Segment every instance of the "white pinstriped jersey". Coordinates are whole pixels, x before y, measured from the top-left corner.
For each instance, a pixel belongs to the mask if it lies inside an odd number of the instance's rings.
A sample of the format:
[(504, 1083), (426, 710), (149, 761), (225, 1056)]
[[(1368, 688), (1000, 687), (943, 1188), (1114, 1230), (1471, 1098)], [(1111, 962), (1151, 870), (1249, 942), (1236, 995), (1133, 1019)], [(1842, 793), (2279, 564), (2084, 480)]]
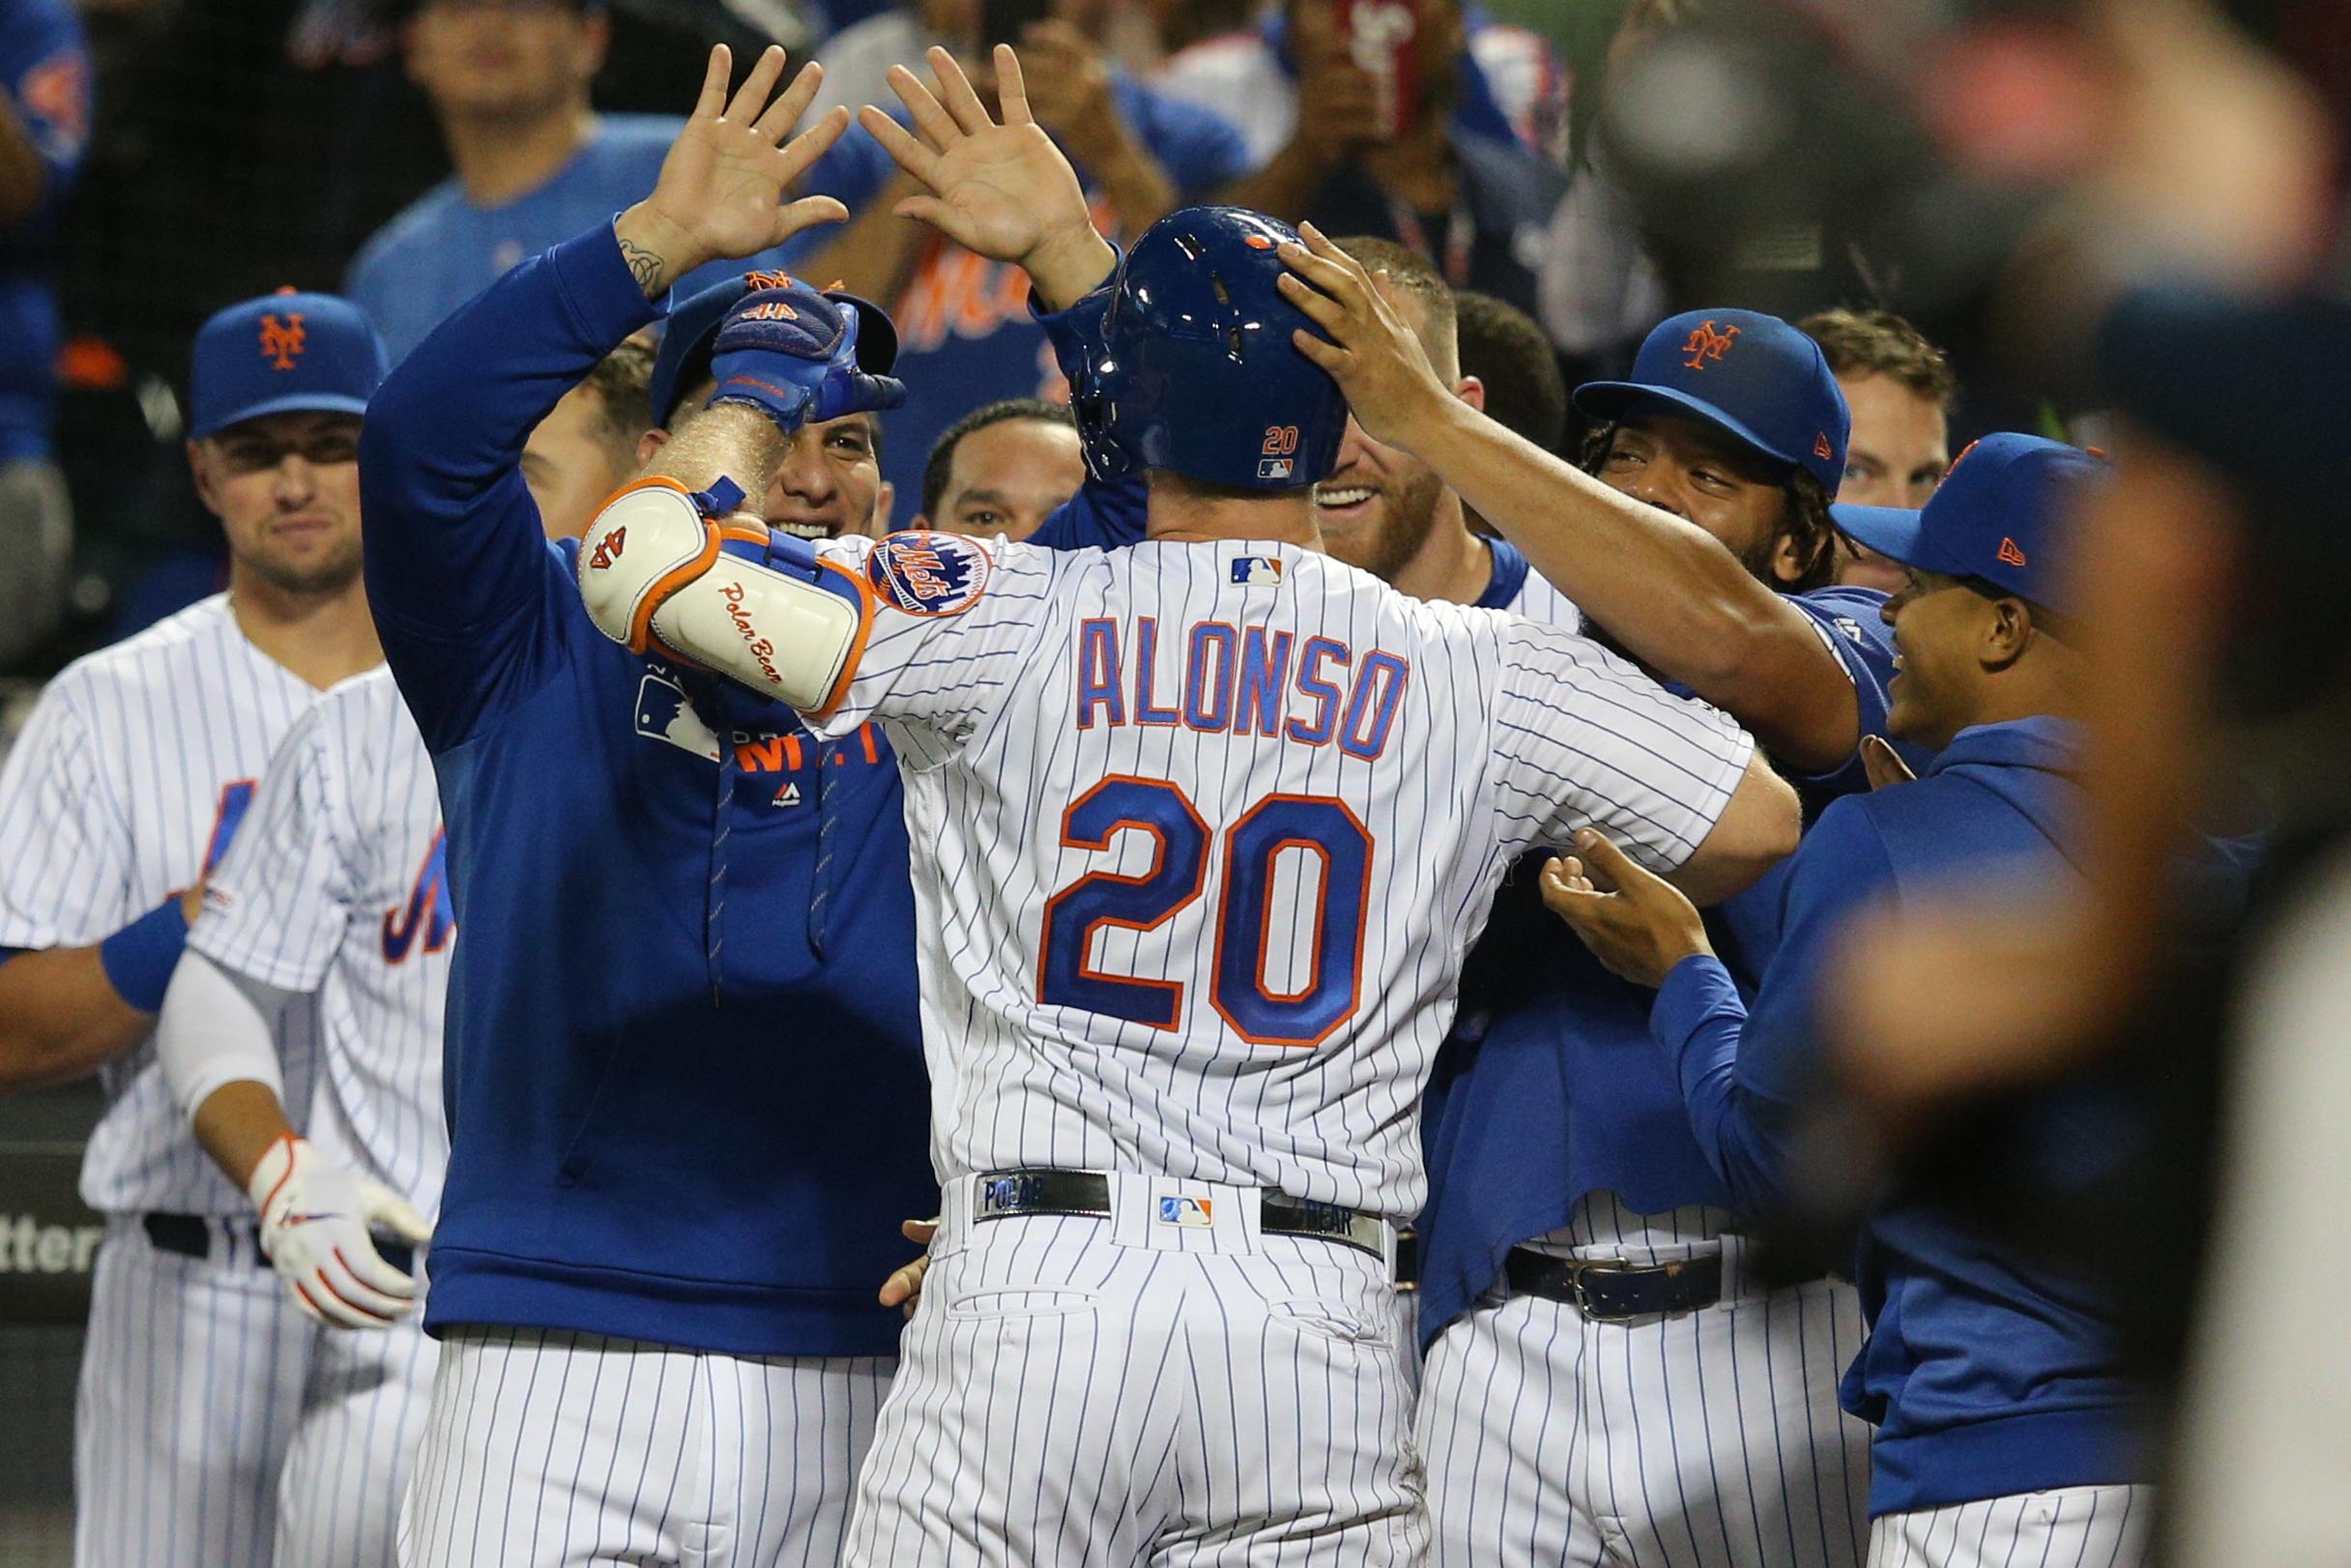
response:
[(440, 803), (430, 756), (388, 669), (380, 666), (333, 687), (289, 732), (265, 774), (241, 832), (206, 886), (205, 911), (190, 933), (189, 945), (231, 972), (318, 1000), (319, 1077), (308, 1135), (322, 1150), (399, 1192), (430, 1217), (436, 1210), (450, 1149), (441, 1096), (443, 1021), (455, 918), (446, 881)]
[(1247, 1185), (1408, 1217), (1425, 1197), (1416, 1108), (1434, 1052), (1450, 1023), (1462, 959), (1513, 856), (1590, 824), (1661, 870), (1685, 860), (1726, 807), (1753, 746), (1720, 711), (1673, 698), (1592, 642), (1498, 612), (1423, 603), (1313, 551), (1264, 542), (1146, 543), (1107, 555), (901, 534), (823, 547), (873, 586), (879, 609), (846, 700), (819, 727), (842, 734), (871, 715), (885, 721), (906, 772), (939, 1175), (1037, 1166), (1114, 1169)]
[(1538, 572), (1530, 568), (1522, 583), (1505, 607), (1511, 614), (1570, 632), (1581, 633), (1585, 622), (1579, 607)]
[[(0, 775), (0, 947), (35, 949), (94, 944), (197, 881), (231, 843), (276, 742), (319, 693), (243, 636), (223, 595), (205, 599), (133, 637), (71, 664), (44, 690)], [(108, 1105), (87, 1147), (80, 1183), (83, 1200), (102, 1212), (157, 1210), (227, 1216), (249, 1212), (249, 1204), (198, 1148), (163, 1080), (149, 1039), (100, 1072)], [(298, 1008), (286, 1040), (288, 1103), (299, 1124), (310, 1085), (311, 1023)]]

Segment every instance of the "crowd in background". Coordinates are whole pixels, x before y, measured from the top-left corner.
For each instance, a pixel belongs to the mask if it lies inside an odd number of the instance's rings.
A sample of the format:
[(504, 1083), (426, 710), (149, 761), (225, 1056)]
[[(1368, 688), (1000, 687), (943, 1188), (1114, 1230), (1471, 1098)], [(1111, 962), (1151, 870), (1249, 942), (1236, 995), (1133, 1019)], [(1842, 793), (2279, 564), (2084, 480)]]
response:
[[(1040, 121), (1073, 150), (1108, 229), (1130, 238), (1176, 205), (1215, 199), (1405, 245), (1437, 264), (1451, 286), (1486, 297), (1500, 377), (1550, 379), (1532, 362), (1531, 317), (1569, 384), (1622, 369), (1641, 333), (1699, 285), (1670, 282), (1596, 130), (1611, 73), (1688, 13), (1676, 0), (1391, 7), (1406, 31), (1358, 44), (1356, 9), (1342, 0), (1088, 0), (722, 5), (713, 0), (284, 1), (228, 8), (140, 0), (19, 0), (9, 27), (20, 130), (47, 172), (9, 222), (7, 345), (10, 562), (0, 672), (35, 678), (218, 587), (225, 560), (179, 461), (188, 342), (197, 323), (226, 302), (285, 286), (345, 292), (370, 313), (397, 360), (442, 317), (512, 263), (596, 222), (648, 188), (676, 122), (663, 108), (708, 40), (779, 38), (829, 73), (819, 104), (892, 103), (885, 73), (941, 43), (975, 66), (1000, 33), (1025, 50)], [(883, 462), (899, 522), (911, 517), (936, 437), (975, 408), (1006, 398), (1066, 398), (1016, 270), (965, 253), (890, 211), (909, 191), (870, 136), (855, 127), (807, 183), (849, 203), (852, 220), (773, 259), (883, 303), (896, 320), (915, 399), (888, 420)], [(1840, 260), (1832, 229), (1797, 217), (1740, 248), (1748, 302), (1791, 314), (1838, 306), (1902, 308), (1906, 301)], [(1572, 450), (1573, 411), (1530, 433)]]

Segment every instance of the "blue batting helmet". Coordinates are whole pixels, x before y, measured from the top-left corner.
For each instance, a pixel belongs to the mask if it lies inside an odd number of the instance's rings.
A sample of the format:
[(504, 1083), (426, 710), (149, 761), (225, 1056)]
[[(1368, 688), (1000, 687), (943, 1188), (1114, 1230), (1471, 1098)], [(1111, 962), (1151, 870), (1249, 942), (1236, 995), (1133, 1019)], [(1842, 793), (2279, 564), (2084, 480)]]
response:
[(1297, 351), (1292, 333), (1312, 323), (1278, 292), (1277, 244), (1297, 239), (1291, 227), (1262, 215), (1232, 207), (1197, 207), (1178, 211), (1154, 223), (1126, 253), (1113, 281), (1103, 325), (1104, 351), (1085, 367), (1072, 397), (1088, 467), (1101, 479), (1158, 468), (1214, 484), (1271, 491), (1299, 488), (1322, 479), (1334, 464), (1349, 416), (1345, 398), (1329, 375)]

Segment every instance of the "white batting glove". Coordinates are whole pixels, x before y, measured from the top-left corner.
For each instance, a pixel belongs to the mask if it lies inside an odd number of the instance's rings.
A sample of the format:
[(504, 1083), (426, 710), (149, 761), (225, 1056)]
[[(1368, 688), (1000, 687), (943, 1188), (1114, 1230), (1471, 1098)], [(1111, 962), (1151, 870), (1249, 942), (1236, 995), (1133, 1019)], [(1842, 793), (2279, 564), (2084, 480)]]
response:
[(247, 1190), (261, 1217), (260, 1244), (307, 1315), (322, 1323), (348, 1328), (384, 1328), (415, 1310), (415, 1280), (382, 1259), (368, 1234), (371, 1226), (388, 1230), (418, 1245), (429, 1239), (429, 1226), (409, 1203), (381, 1184), (327, 1163), (305, 1139), (287, 1133), (268, 1147), (248, 1178)]

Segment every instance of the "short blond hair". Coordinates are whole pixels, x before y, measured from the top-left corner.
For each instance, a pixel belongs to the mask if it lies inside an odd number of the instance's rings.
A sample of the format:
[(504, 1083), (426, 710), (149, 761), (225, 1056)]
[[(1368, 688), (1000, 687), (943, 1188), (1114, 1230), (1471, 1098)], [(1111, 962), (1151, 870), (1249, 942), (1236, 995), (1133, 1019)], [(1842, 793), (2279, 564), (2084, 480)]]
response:
[(1795, 323), (1819, 344), (1834, 375), (1843, 378), (1883, 375), (1937, 405), (1947, 416), (1956, 392), (1956, 378), (1946, 357), (1907, 318), (1884, 309), (1858, 311), (1840, 308), (1814, 313)]

